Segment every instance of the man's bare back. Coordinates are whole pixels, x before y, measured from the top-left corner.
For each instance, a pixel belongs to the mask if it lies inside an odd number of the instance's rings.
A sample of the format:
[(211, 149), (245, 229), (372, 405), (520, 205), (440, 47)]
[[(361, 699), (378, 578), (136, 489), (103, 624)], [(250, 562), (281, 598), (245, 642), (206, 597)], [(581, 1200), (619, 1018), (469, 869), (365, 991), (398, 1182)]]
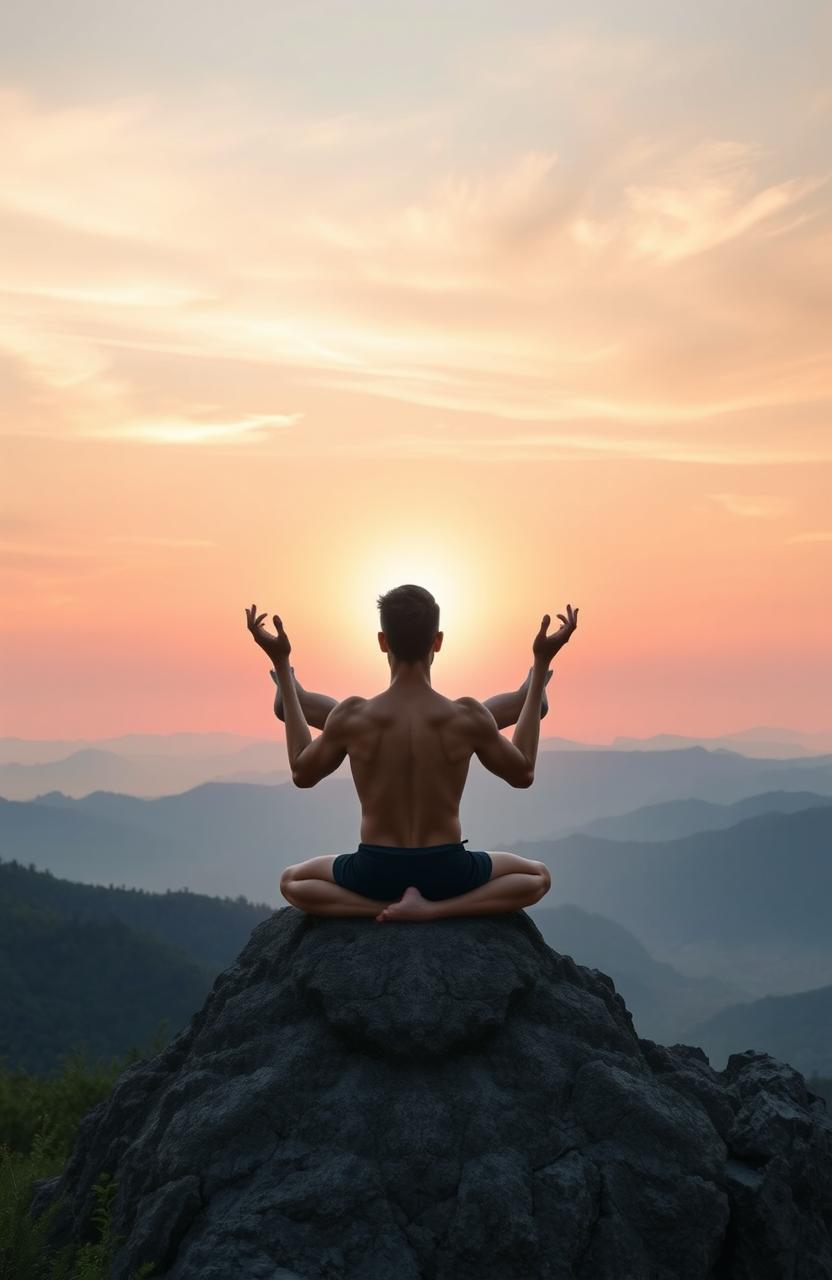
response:
[(461, 841), (459, 805), (478, 738), (477, 725), (491, 713), (471, 697), (452, 701), (427, 685), (407, 688), (394, 685), (372, 699), (350, 698), (343, 714), (343, 736), (362, 812), (360, 839), (368, 843), (414, 848)]

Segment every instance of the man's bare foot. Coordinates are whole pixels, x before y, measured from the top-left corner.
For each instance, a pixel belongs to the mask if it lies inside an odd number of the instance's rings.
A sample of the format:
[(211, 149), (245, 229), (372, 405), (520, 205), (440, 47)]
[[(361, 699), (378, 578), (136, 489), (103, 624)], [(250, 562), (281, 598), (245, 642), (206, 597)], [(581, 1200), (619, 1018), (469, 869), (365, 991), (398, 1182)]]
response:
[[(541, 719), (547, 715), (549, 707), (545, 686), (547, 685), (553, 674), (553, 670), (551, 668), (547, 671), (544, 683), (541, 706)], [(520, 691), (524, 699), (529, 684), (532, 676), (533, 668), (530, 668), (525, 680), (520, 687)]]
[(402, 919), (407, 920), (431, 919), (434, 904), (423, 896), (415, 886), (409, 886), (405, 891), (400, 900), (390, 903), (374, 918), (379, 922)]

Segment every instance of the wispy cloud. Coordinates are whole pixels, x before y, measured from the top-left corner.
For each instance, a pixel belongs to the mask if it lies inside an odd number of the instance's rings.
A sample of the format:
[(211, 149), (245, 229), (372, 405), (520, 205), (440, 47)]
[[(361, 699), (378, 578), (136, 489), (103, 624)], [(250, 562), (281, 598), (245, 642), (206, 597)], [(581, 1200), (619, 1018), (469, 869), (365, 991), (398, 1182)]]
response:
[(249, 416), (238, 421), (213, 422), (173, 417), (133, 421), (95, 429), (83, 434), (97, 437), (139, 441), (158, 444), (181, 444), (199, 446), (232, 441), (239, 444), (258, 443), (268, 440), (275, 429), (283, 429), (293, 426), (302, 415), (273, 415)]
[(656, 183), (627, 185), (625, 192), (631, 216), (625, 230), (633, 253), (668, 264), (703, 252), (752, 230), (756, 225), (790, 208), (829, 182), (830, 172), (763, 186), (758, 175), (763, 147), (719, 138), (699, 143), (680, 161), (664, 170)]
[[(264, 111), (264, 103), (227, 82), (211, 97), (194, 85), (176, 97), (152, 91), (86, 105), (45, 102), (15, 86), (0, 93), (6, 137), (0, 230), (9, 249), (0, 274), (5, 300), (0, 353), (17, 375), (4, 400), (6, 433), (243, 450), (288, 442), (313, 454), (339, 445), (337, 425), (317, 425), (315, 399), (337, 392), (345, 404), (392, 400), (426, 415), (441, 410), (452, 434), (482, 456), (528, 456), (547, 449), (584, 458), (616, 456), (724, 464), (829, 461), (829, 450), (817, 427), (785, 435), (790, 420), (830, 406), (832, 374), (822, 320), (832, 304), (827, 272), (830, 174), (807, 154), (779, 155), (772, 142), (679, 130), (639, 105), (632, 86), (645, 75), (666, 94), (709, 50), (670, 50), (646, 35), (618, 39), (590, 24), (520, 41), (501, 78), (496, 46), (480, 43), (464, 109), (448, 98), (388, 113)], [(620, 114), (619, 127), (599, 132), (586, 156), (570, 148), (568, 131), (556, 126), (492, 146), (464, 146), (474, 122), (480, 134), (501, 95), (543, 94), (553, 75), (607, 89)], [(436, 456), (437, 440), (408, 426), (400, 448)], [(397, 428), (388, 421), (373, 434), (381, 457), (396, 449)], [(485, 429), (496, 420), (513, 433), (498, 445)], [(529, 436), (529, 423), (562, 428)], [(804, 108), (822, 114), (823, 94)], [(402, 148), (409, 154), (406, 172), (396, 166)]]
[(826, 542), (832, 542), (832, 530), (808, 532), (793, 535), (785, 539), (785, 543), (803, 543)]
[(113, 559), (92, 548), (79, 547), (75, 548), (36, 543), (22, 544), (7, 541), (0, 543), (0, 575), (8, 575), (13, 581), (47, 583), (80, 580), (87, 581), (119, 571), (120, 565)]
[[(730, 514), (748, 518), (774, 518), (786, 514), (793, 505), (790, 499), (780, 495), (731, 493), (730, 491), (706, 495), (725, 509)], [(832, 460), (832, 450), (830, 450), (830, 460)]]
[(584, 434), (548, 432), (530, 434), (519, 432), (503, 437), (486, 437), (448, 432), (439, 434), (399, 433), (384, 441), (372, 440), (361, 443), (351, 439), (332, 446), (334, 451), (359, 454), (373, 453), (383, 457), (430, 457), (484, 462), (539, 461), (579, 461), (606, 460), (644, 462), (654, 461), (727, 467), (804, 465), (811, 463), (832, 463), (832, 448), (798, 450), (787, 446), (764, 448), (732, 448), (724, 441), (704, 442), (663, 437), (609, 436), (590, 431)]
[(217, 545), (213, 539), (206, 539), (130, 534), (119, 534), (106, 536), (103, 541), (108, 543), (133, 544), (144, 546), (153, 546), (195, 548), (213, 547)]

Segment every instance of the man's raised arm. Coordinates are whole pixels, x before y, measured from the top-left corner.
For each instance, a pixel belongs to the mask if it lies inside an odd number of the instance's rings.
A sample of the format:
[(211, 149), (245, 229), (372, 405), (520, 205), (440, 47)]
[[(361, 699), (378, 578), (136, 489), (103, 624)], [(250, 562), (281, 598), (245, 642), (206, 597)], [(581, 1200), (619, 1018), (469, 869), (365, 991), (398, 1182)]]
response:
[(262, 625), (262, 619), (266, 617), (265, 612), (257, 617), (256, 606), (252, 604), (250, 610), (246, 608), (247, 626), (255, 641), (266, 653), (272, 662), (278, 679), (284, 687), (286, 743), (290, 766), (294, 774), (297, 759), (313, 740), (300, 703), (289, 663), (291, 644), (278, 614), (272, 615), (277, 635), (271, 635)]
[[(483, 736), (477, 754), (486, 766), (516, 786), (528, 786), (533, 781), (538, 752), (541, 714), (540, 709), (545, 685), (550, 675), (549, 666), (556, 653), (568, 640), (576, 628), (578, 611), (567, 604), (567, 615), (558, 614), (564, 625), (551, 636), (546, 634), (551, 619), (548, 614), (543, 617), (540, 629), (533, 642), (533, 661), (524, 702), (518, 718), (510, 749), (508, 743), (485, 724), (479, 726)], [(524, 761), (527, 769), (526, 776), (519, 763), (520, 758)]]
[(507, 782), (513, 787), (524, 788), (532, 784), (534, 773), (528, 759), (519, 748), (500, 733), (495, 719), (488, 707), (473, 698), (463, 697), (456, 701), (469, 712), (470, 739), (473, 751), (484, 767)]
[(548, 614), (544, 615), (539, 631), (533, 642), (533, 667), (525, 702), (518, 719), (512, 741), (529, 760), (533, 775), (535, 769), (539, 744), (540, 720), (538, 709), (545, 684), (549, 666), (555, 655), (568, 640), (576, 628), (578, 609), (573, 610), (568, 603), (566, 616), (562, 614), (557, 615), (564, 623), (551, 637), (546, 633), (551, 620)]
[[(483, 700), (482, 704), (491, 712), (497, 724), (499, 730), (516, 724), (524, 704), (529, 683), (534, 669), (530, 668), (526, 678), (522, 685), (515, 691), (495, 694), (488, 698)], [(540, 710), (540, 719), (547, 715), (549, 708), (545, 687), (544, 687)], [(545, 679), (546, 685), (551, 679), (553, 672), (548, 669)]]
[[(291, 678), (294, 682), (301, 708), (307, 722), (311, 726), (322, 730), (331, 711), (338, 703), (337, 699), (324, 694), (305, 690), (294, 675), (294, 668), (290, 666)], [(274, 713), (281, 722), (285, 722), (284, 700), (281, 684), (276, 670), (272, 669), (269, 673), (276, 686), (276, 693), (274, 701)]]

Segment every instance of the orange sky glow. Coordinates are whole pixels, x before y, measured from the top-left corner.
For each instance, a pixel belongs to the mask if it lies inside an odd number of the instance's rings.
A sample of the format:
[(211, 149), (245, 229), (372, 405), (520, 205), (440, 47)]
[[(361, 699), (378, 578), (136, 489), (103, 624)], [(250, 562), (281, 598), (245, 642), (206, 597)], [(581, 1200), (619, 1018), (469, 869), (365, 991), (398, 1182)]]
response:
[(832, 474), (832, 94), (822, 52), (830, 47), (830, 9), (821, 3), (672, 6), (589, 6), (439, 4), (274, 6), (248, 0), (242, 24), (225, 6), (82, 4), (76, 30), (45, 34), (37, 6), (3, 19), (0, 62), (0, 464), (0, 581), (3, 595), (0, 733), (30, 738), (99, 737), (139, 731), (222, 730), (277, 736), (267, 661), (245, 630), (245, 606), (283, 617), (301, 683), (339, 697), (384, 688), (389, 670), (376, 642), (378, 593), (414, 581), (435, 592), (446, 637), (431, 672), (440, 692), (484, 698), (523, 681), (541, 616), (580, 606), (579, 631), (556, 661), (544, 734), (598, 742), (662, 732), (711, 736), (765, 723), (809, 731), (831, 728)]

